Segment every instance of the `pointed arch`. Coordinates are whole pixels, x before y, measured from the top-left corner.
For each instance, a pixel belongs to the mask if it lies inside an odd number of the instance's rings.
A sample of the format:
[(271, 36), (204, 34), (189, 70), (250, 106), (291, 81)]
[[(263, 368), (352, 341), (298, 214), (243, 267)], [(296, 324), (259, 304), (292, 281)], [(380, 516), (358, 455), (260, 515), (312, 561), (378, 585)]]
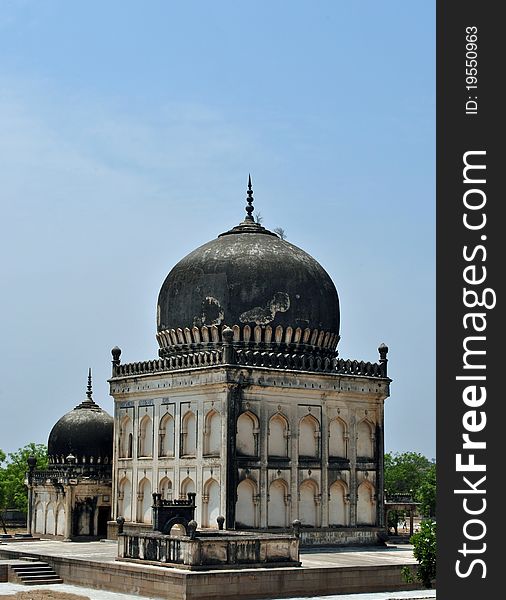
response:
[(271, 417), (269, 421), (268, 438), (268, 452), (269, 456), (288, 457), (289, 424), (287, 419), (282, 413), (277, 413)]
[(126, 475), (119, 481), (118, 492), (118, 516), (122, 516), (126, 521), (132, 521), (132, 485), (130, 480)]
[(346, 484), (342, 480), (338, 480), (333, 482), (329, 490), (329, 526), (347, 526), (349, 523), (349, 512), (348, 493)]
[(188, 410), (183, 417), (181, 431), (181, 447), (183, 456), (196, 456), (196, 415), (192, 410)]
[(150, 416), (147, 414), (142, 417), (142, 418), (139, 424), (139, 448), (138, 446), (139, 457), (151, 457), (153, 452), (153, 422)]
[(301, 484), (299, 490), (299, 519), (303, 525), (314, 526), (318, 526), (318, 519), (317, 510), (319, 503), (319, 488), (317, 483), (312, 479), (305, 479)]
[(357, 495), (357, 525), (374, 525), (376, 521), (375, 487), (368, 481), (364, 481), (358, 486)]
[(173, 500), (173, 486), (172, 482), (170, 478), (165, 475), (160, 481), (158, 487), (158, 491), (161, 495), (163, 500)]
[(336, 417), (329, 422), (329, 456), (337, 458), (347, 458), (347, 444), (348, 432), (346, 423), (341, 417)]
[(51, 535), (55, 535), (56, 531), (56, 522), (55, 507), (54, 502), (50, 502), (46, 508), (46, 524), (45, 533)]
[(56, 535), (60, 536), (64, 536), (65, 534), (66, 516), (65, 505), (60, 502), (57, 507), (56, 518)]
[(152, 523), (152, 487), (151, 482), (146, 476), (138, 483), (138, 488), (137, 499), (138, 503), (137, 508), (137, 522), (144, 523)]
[(244, 456), (258, 456), (258, 445), (259, 423), (258, 417), (252, 412), (248, 410), (240, 414), (237, 420), (236, 435), (236, 448), (237, 454)]
[(219, 456), (221, 449), (221, 433), (222, 421), (220, 413), (213, 408), (206, 415), (204, 421), (204, 454), (208, 456)]
[(203, 506), (203, 523), (204, 527), (217, 528), (217, 518), (220, 514), (220, 506), (221, 496), (219, 483), (214, 478), (210, 478), (206, 482), (203, 489), (204, 493), (202, 498)]
[(268, 527), (286, 527), (288, 523), (289, 501), (289, 487), (287, 482), (281, 478), (277, 478), (272, 481), (269, 487), (268, 504), (267, 510), (268, 514)]
[(193, 479), (189, 476), (188, 476), (181, 482), (180, 489), (180, 498), (186, 500), (187, 498), (187, 494), (190, 492), (195, 492), (195, 484)]
[(120, 458), (132, 458), (133, 448), (133, 421), (129, 415), (125, 415), (120, 423), (120, 437), (119, 446), (120, 444), (119, 452)]
[(367, 419), (364, 419), (357, 424), (357, 457), (364, 458), (374, 458), (375, 454), (374, 449), (374, 426), (372, 422)]
[(241, 480), (237, 488), (236, 513), (235, 519), (236, 523), (236, 527), (240, 529), (249, 527), (256, 528), (258, 525), (258, 513), (257, 509), (258, 503), (258, 495), (257, 486), (255, 482), (249, 478)]
[(40, 501), (35, 504), (34, 511), (35, 522), (34, 525), (34, 530), (36, 533), (45, 534), (45, 513), (43, 504)]
[(159, 430), (159, 457), (167, 457), (174, 456), (174, 446), (175, 424), (173, 416), (167, 412), (160, 421)]
[(299, 422), (299, 456), (315, 458), (319, 456), (320, 423), (312, 414), (306, 414)]

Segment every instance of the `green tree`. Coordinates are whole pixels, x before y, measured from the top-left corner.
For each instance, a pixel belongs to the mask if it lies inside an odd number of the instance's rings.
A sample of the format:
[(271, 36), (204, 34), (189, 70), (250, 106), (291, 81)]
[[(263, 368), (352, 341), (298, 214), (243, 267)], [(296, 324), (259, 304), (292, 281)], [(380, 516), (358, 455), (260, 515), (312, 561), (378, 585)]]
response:
[(419, 564), (418, 564), (414, 578), (408, 567), (404, 567), (402, 571), (407, 582), (419, 581), (427, 588), (431, 588), (432, 584), (436, 577), (436, 522), (430, 519), (421, 522), (420, 532), (414, 533), (410, 540), (414, 547), (413, 553)]
[[(435, 463), (419, 453), (411, 452), (403, 453), (386, 453), (384, 458), (385, 474), (385, 488), (387, 497), (392, 494), (402, 494), (411, 495), (414, 501), (420, 503), (419, 512), (426, 517), (435, 515), (436, 499), (436, 467)], [(397, 523), (400, 518), (404, 518), (404, 513), (392, 510), (389, 514), (389, 527), (394, 527), (397, 533)]]
[(25, 482), (26, 476), (28, 469), (27, 458), (31, 455), (37, 458), (37, 468), (42, 469), (46, 468), (48, 463), (47, 454), (47, 447), (42, 444), (29, 443), (15, 452), (9, 453), (7, 461), (6, 461), (4, 452), (0, 451), (0, 510), (11, 509), (16, 509), (27, 513), (27, 500), (28, 492)]

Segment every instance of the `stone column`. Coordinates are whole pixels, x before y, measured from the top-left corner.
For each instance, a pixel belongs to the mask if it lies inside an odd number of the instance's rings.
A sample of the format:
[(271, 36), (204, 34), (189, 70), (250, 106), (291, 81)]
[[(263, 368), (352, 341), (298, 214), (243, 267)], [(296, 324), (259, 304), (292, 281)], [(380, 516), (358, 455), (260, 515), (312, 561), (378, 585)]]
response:
[(349, 444), (348, 448), (350, 463), (350, 485), (349, 489), (350, 499), (350, 527), (356, 527), (357, 497), (357, 474), (356, 470), (357, 464), (356, 458), (357, 440), (356, 417), (354, 413), (350, 416), (349, 433)]
[(321, 518), (320, 522), (322, 527), (328, 527), (329, 523), (329, 484), (328, 480), (329, 458), (329, 421), (327, 411), (327, 407), (324, 399), (322, 402), (321, 417), (320, 445), (321, 451), (321, 503), (320, 507), (321, 511)]
[(380, 405), (378, 412), (378, 423), (376, 427), (376, 449), (377, 471), (377, 525), (381, 527), (385, 527), (384, 500), (384, 413), (383, 406)]
[(228, 386), (222, 414), (226, 424), (226, 443), (223, 447), (223, 453), (222, 462), (225, 466), (225, 473), (222, 474), (222, 481), (224, 482), (226, 503), (225, 504), (225, 527), (228, 529), (235, 529), (235, 512), (237, 488), (236, 442), (236, 427), (237, 415), (242, 395), (242, 391), (239, 385)]
[(73, 511), (73, 504), (74, 486), (70, 484), (63, 487), (66, 493), (65, 500), (65, 524), (64, 541), (71, 541), (72, 535)]

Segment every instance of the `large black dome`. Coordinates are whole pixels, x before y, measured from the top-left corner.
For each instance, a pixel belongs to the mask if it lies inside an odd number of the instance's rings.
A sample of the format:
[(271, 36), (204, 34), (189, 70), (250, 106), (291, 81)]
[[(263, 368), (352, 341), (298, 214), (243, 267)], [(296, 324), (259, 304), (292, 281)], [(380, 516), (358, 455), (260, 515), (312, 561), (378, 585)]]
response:
[(113, 441), (113, 417), (101, 408), (91, 399), (91, 380), (88, 385), (87, 399), (59, 419), (50, 432), (48, 440), (48, 455), (51, 463), (58, 463), (65, 462), (68, 456), (73, 455), (78, 463), (112, 463)]
[(166, 278), (159, 293), (157, 318), (158, 340), (162, 349), (168, 350), (205, 342), (221, 341), (221, 331), (226, 326), (234, 328), (234, 341), (278, 342), (302, 344), (334, 351), (339, 338), (339, 301), (336, 289), (330, 277), (320, 264), (306, 252), (259, 225), (248, 215), (243, 223), (193, 251), (175, 265)]

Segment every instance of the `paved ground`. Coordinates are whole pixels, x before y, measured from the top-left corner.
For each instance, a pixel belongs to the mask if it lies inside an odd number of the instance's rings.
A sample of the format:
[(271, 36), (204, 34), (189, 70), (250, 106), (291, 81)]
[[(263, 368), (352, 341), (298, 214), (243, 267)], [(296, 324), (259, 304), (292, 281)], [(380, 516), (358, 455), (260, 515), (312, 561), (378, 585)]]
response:
[[(399, 592), (364, 594), (340, 595), (312, 597), (312, 600), (407, 600), (436, 599), (436, 594), (435, 590), (421, 591)], [(90, 600), (131, 600), (133, 597), (141, 599), (140, 597), (119, 593), (85, 588), (63, 584), (49, 586), (30, 586), (29, 590), (47, 590), (70, 593), (86, 597)], [(26, 592), (28, 587), (19, 584), (7, 583), (0, 583), (0, 597), (14, 594), (17, 592)], [(160, 600), (157, 598), (152, 598), (142, 597), (145, 600)], [(296, 598), (290, 600), (309, 600), (306, 596), (305, 598)]]
[[(398, 547), (350, 548), (345, 550), (333, 548), (315, 550), (303, 549), (301, 553), (302, 566), (310, 568), (320, 568), (342, 566), (371, 566), (383, 564), (405, 564), (409, 562), (416, 563), (412, 553), (412, 546), (404, 545)], [(30, 542), (18, 542), (4, 546), (2, 548), (15, 549), (21, 552), (73, 557), (101, 563), (114, 562), (117, 550), (117, 542), (91, 542), (83, 543), (42, 540)], [(419, 591), (390, 592), (325, 596), (315, 596), (312, 600), (407, 600), (436, 598), (436, 590), (423, 590)], [(51, 586), (34, 586), (29, 589), (45, 589), (82, 595), (90, 600), (132, 600), (133, 595), (80, 587), (63, 584)], [(0, 597), (27, 590), (26, 586), (9, 583), (0, 583)], [(291, 600), (308, 600), (299, 597)]]

